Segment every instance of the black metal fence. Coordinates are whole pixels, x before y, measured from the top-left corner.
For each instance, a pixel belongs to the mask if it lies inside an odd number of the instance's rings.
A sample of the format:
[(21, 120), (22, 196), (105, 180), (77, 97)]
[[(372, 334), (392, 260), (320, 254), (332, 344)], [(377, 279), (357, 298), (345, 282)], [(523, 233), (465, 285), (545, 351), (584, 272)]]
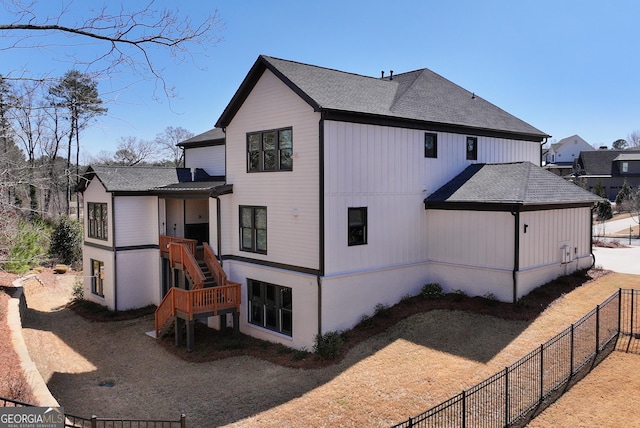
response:
[[(394, 426), (392, 428), (425, 427), (479, 428), (492, 427), (518, 427), (523, 426), (566, 391), (570, 386), (582, 378), (596, 365), (612, 352), (616, 346), (619, 350), (640, 352), (640, 290), (620, 289), (574, 324), (516, 362), (487, 379), (423, 413)], [(64, 427), (77, 428), (186, 428), (186, 418), (183, 414), (178, 421), (132, 420), (93, 417), (88, 419), (66, 414), (67, 422)], [(0, 398), (0, 405), (7, 407), (32, 406), (15, 400)]]
[[(179, 420), (172, 421), (152, 420), (136, 420), (109, 418), (100, 418), (93, 416), (89, 419), (76, 416), (65, 413), (65, 427), (68, 428), (186, 428), (186, 417), (183, 413)], [(0, 407), (32, 407), (32, 404), (25, 403), (18, 401), (0, 397)]]
[(616, 348), (629, 351), (633, 346), (640, 349), (640, 324), (640, 290), (626, 290), (620, 289), (574, 324), (516, 362), (487, 379), (423, 413), (394, 426), (393, 428), (426, 427), (480, 428), (491, 427), (522, 427), (566, 391), (569, 387), (582, 378)]

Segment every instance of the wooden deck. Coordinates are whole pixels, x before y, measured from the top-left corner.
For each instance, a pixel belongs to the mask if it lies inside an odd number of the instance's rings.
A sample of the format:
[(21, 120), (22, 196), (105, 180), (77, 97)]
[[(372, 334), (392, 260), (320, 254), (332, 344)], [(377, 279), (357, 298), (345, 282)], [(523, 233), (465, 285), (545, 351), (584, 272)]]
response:
[(207, 243), (203, 243), (203, 252), (204, 262), (215, 280), (215, 286), (204, 288), (205, 276), (200, 268), (195, 256), (197, 241), (165, 236), (160, 236), (161, 255), (168, 257), (172, 269), (184, 271), (191, 285), (189, 289), (183, 289), (174, 287), (170, 288), (155, 312), (155, 329), (157, 338), (161, 337), (172, 326), (172, 321), (176, 321), (176, 332), (180, 320), (186, 321), (189, 326), (187, 330), (187, 350), (193, 350), (193, 321), (198, 318), (202, 318), (230, 313), (234, 314), (234, 330), (238, 328), (238, 316), (240, 311), (241, 295), (240, 284), (228, 280), (213, 251)]

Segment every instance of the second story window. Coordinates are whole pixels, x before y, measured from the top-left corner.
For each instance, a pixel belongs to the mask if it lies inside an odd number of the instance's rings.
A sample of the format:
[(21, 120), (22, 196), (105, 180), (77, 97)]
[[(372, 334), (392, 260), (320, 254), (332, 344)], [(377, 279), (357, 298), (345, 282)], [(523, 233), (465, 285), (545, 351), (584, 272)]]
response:
[(292, 128), (285, 128), (281, 129), (251, 133), (247, 134), (247, 172), (274, 171), (289, 171), (293, 169), (293, 161), (292, 157), (293, 153)]
[(477, 160), (477, 137), (467, 137), (466, 140), (466, 159), (469, 160)]
[(629, 163), (627, 162), (622, 162), (622, 173), (628, 173), (629, 165)]
[(87, 237), (92, 238), (106, 240), (108, 239), (108, 228), (107, 203), (93, 203), (89, 202), (87, 205), (88, 215), (88, 226)]
[(430, 158), (437, 158), (437, 134), (431, 133), (425, 133), (425, 157)]
[(240, 250), (266, 254), (267, 252), (267, 208), (254, 206), (240, 206)]

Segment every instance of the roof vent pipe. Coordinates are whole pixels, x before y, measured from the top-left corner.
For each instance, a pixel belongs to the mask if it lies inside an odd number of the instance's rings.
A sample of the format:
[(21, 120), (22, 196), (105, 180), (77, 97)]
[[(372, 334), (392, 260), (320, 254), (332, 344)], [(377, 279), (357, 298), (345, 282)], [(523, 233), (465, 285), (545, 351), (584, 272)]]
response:
[(389, 80), (393, 80), (393, 70), (390, 70), (390, 76)]
[(383, 69), (381, 72), (381, 78), (384, 79), (384, 73), (385, 73)]
[(195, 182), (195, 180), (196, 168), (192, 168), (194, 167), (190, 168), (191, 176), (191, 181), (194, 182)]

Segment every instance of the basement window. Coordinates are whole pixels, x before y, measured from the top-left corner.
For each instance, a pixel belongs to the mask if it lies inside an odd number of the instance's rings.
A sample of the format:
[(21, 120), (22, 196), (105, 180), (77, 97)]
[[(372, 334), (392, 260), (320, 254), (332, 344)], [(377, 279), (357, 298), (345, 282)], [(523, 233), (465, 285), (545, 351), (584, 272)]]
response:
[(292, 336), (292, 289), (290, 288), (251, 279), (247, 280), (249, 299), (249, 323), (290, 336)]

